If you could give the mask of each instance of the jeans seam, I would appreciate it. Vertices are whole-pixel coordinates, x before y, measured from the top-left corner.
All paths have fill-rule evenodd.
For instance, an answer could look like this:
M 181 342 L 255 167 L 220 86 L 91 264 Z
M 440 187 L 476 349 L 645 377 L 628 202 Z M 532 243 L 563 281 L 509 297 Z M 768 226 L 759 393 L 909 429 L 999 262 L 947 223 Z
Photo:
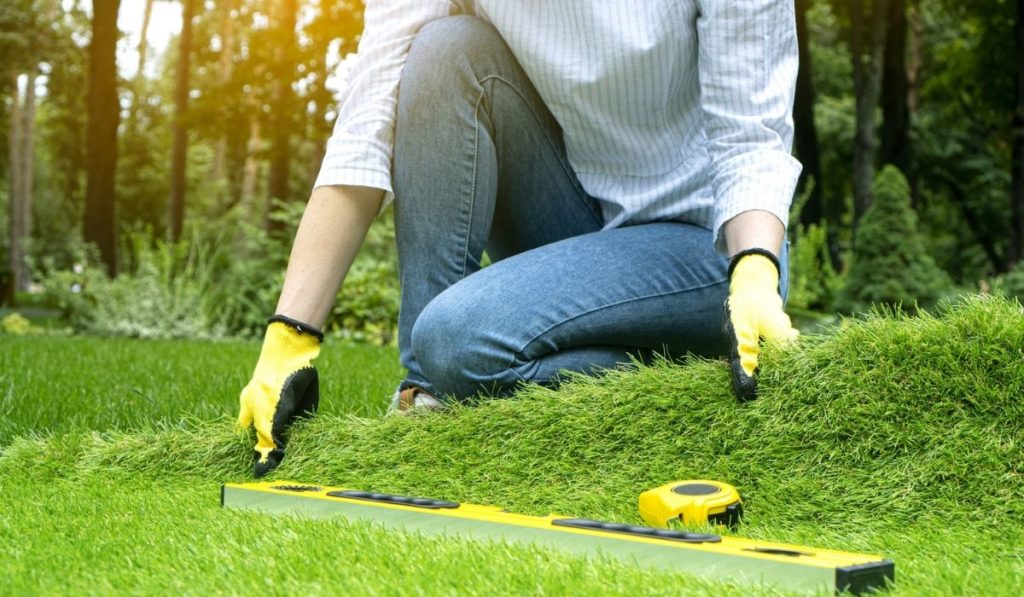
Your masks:
M 479 120 L 478 114 L 480 103 L 485 93 L 483 89 L 484 84 L 492 79 L 502 82 L 512 90 L 520 99 L 522 103 L 530 113 L 553 153 L 563 171 L 572 180 L 577 191 L 577 199 L 581 201 L 593 216 L 598 224 L 603 226 L 604 222 L 600 213 L 586 200 L 587 194 L 580 184 L 575 173 L 562 157 L 556 146 L 552 141 L 544 124 L 520 90 L 510 81 L 499 75 L 488 75 L 476 81 L 481 88 L 481 95 L 477 102 L 476 125 Z
M 472 235 L 473 219 L 477 188 L 477 183 L 479 152 L 479 110 L 480 104 L 483 98 L 483 91 L 482 88 L 476 103 L 474 111 L 474 141 L 472 159 L 473 166 L 472 170 L 470 196 L 467 232 L 464 238 L 463 257 L 462 270 L 460 274 L 460 279 L 467 277 L 469 250 L 469 246 Z
M 534 359 L 519 358 L 522 354 L 525 358 L 524 352 L 526 347 L 545 334 L 558 327 L 590 314 L 631 302 L 639 301 L 701 290 L 727 282 L 726 278 L 717 281 L 681 290 L 676 290 L 629 298 L 590 309 L 553 324 L 536 334 L 523 344 L 521 348 L 513 352 L 512 357 L 505 369 L 515 372 L 514 364 L 518 359 L 527 362 Z

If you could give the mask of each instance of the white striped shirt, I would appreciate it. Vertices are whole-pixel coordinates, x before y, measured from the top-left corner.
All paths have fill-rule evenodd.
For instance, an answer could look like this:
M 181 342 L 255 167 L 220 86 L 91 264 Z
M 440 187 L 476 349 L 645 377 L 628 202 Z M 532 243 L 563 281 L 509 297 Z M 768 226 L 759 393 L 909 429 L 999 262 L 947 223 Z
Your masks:
M 392 200 L 391 163 L 399 78 L 413 38 L 424 23 L 453 14 L 473 14 L 495 25 L 563 130 L 569 160 L 584 189 L 600 202 L 606 228 L 651 221 L 682 220 L 712 229 L 718 251 L 726 251 L 721 226 L 735 215 L 754 209 L 770 211 L 785 224 L 801 166 L 791 155 L 792 107 L 798 63 L 793 0 L 366 0 L 365 27 L 340 105 L 339 115 L 315 186 L 358 185 L 386 190 L 384 207 Z

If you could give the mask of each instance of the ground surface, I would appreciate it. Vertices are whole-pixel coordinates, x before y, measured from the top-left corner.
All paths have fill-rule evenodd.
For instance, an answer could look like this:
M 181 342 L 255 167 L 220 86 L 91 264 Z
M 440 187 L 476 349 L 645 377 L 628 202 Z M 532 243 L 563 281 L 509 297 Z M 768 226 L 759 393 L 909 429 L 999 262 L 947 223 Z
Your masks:
M 830 337 L 805 337 L 795 348 L 767 352 L 760 400 L 739 406 L 728 392 L 728 372 L 722 363 L 665 364 L 570 383 L 557 392 L 529 387 L 517 399 L 415 418 L 380 420 L 379 413 L 398 376 L 394 351 L 327 345 L 320 363 L 326 382 L 322 416 L 298 426 L 278 477 L 499 505 L 515 511 L 639 522 L 634 500 L 640 491 L 672 479 L 710 477 L 735 483 L 747 501 L 741 535 L 855 551 L 880 552 L 897 561 L 897 595 L 1024 594 L 1024 329 L 1024 315 L 1015 303 L 975 299 L 938 318 L 878 319 L 845 327 Z M 361 525 L 222 511 L 217 500 L 220 482 L 249 480 L 249 440 L 231 430 L 237 397 L 259 350 L 257 344 L 157 342 L 78 338 L 0 339 L 0 563 L 4 593 L 212 592 L 324 593 L 348 590 L 389 594 L 523 593 L 774 594 L 770 589 L 707 582 L 684 576 L 636 570 L 613 562 L 572 557 L 550 551 L 411 537 Z

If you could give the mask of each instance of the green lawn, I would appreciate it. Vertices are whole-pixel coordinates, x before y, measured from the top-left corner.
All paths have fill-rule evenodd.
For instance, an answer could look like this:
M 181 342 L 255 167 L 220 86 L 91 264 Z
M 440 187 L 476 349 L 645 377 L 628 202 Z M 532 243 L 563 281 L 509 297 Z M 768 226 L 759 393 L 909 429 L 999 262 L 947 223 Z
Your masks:
M 237 412 L 239 392 L 248 380 L 260 351 L 259 342 L 219 342 L 144 340 L 76 337 L 14 337 L 0 335 L 0 447 L 16 436 L 37 433 L 60 433 L 82 429 L 140 429 L 156 423 L 172 424 L 185 417 L 208 420 Z M 318 363 L 324 397 L 323 412 L 376 416 L 382 413 L 403 373 L 397 362 L 397 350 L 365 346 L 338 346 L 327 342 Z
M 393 351 L 329 346 L 324 351 L 325 409 L 316 419 L 298 424 L 278 478 L 484 503 L 532 514 L 558 513 L 637 523 L 637 493 L 672 479 L 710 477 L 734 483 L 744 496 L 747 514 L 740 535 L 833 548 L 883 553 L 897 562 L 895 595 L 1024 594 L 1024 314 L 1016 303 L 976 298 L 937 318 L 877 318 L 765 354 L 761 399 L 742 406 L 731 397 L 725 364 L 705 361 L 652 366 L 569 383 L 558 391 L 527 387 L 518 398 L 413 418 L 357 418 L 350 413 L 379 413 L 397 375 Z M 349 590 L 391 594 L 522 593 L 775 594 L 768 589 L 715 583 L 543 550 L 406 536 L 363 525 L 224 511 L 218 507 L 218 484 L 249 479 L 249 439 L 232 432 L 236 395 L 259 348 L 253 344 L 164 343 L 52 338 L 0 341 L 5 449 L 0 456 L 0 542 L 6 547 L 0 573 L 10 593 L 207 592 L 327 593 Z M 65 399 L 60 415 L 49 415 L 45 405 Z M 137 401 L 133 386 L 153 399 Z M 33 427 L 54 433 L 36 437 Z

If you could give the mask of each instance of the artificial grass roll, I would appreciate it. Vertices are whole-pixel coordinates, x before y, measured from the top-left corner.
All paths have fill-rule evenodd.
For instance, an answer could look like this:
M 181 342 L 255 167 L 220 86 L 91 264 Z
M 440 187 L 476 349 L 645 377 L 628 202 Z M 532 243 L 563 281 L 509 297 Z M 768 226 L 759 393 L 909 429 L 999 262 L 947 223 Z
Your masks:
M 835 335 L 805 338 L 792 347 L 766 349 L 763 360 L 760 399 L 739 405 L 729 392 L 727 367 L 721 362 L 693 360 L 678 365 L 665 362 L 608 373 L 598 378 L 575 377 L 556 390 L 527 386 L 514 399 L 494 400 L 444 413 L 378 420 L 323 416 L 296 426 L 279 477 L 500 505 L 531 513 L 559 512 L 636 521 L 635 497 L 640 491 L 672 479 L 709 477 L 736 484 L 746 499 L 748 518 L 778 525 L 813 520 L 841 526 L 851 509 L 870 510 L 874 520 L 911 522 L 924 513 L 943 512 L 990 522 L 1020 515 L 1022 499 L 1024 352 L 1024 315 L 1016 302 L 979 296 L 947 308 L 937 316 L 874 316 L 848 323 Z M 236 435 L 227 420 L 158 427 L 142 432 L 120 432 L 17 441 L 0 457 L 0 469 L 34 467 L 62 477 L 94 473 L 237 480 L 246 478 L 249 441 Z

